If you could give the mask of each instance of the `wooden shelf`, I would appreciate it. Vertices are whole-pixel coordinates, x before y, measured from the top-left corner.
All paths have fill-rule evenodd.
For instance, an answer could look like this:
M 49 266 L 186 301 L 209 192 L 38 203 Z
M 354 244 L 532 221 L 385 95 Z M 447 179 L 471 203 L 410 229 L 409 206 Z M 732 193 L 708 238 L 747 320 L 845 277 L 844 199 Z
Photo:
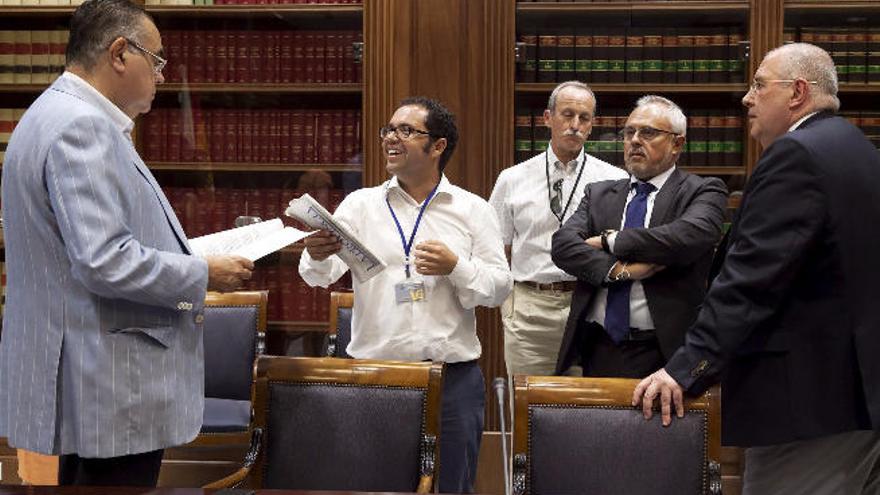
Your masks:
M 249 5 L 180 6 L 158 5 L 149 5 L 145 7 L 147 11 L 156 17 L 236 17 L 245 16 L 249 18 L 260 17 L 280 17 L 287 18 L 294 17 L 317 18 L 360 18 L 363 13 L 363 4 L 324 4 L 254 5 Z
M 823 13 L 846 14 L 851 13 L 856 14 L 869 12 L 874 13 L 880 13 L 880 4 L 875 0 L 849 0 L 839 1 L 817 0 L 802 0 L 798 1 L 786 1 L 784 7 L 786 13 Z
M 727 166 L 716 166 L 712 167 L 710 166 L 704 167 L 686 166 L 682 166 L 681 169 L 694 174 L 703 175 L 723 176 L 736 175 L 746 175 L 747 171 L 745 167 Z
M 36 93 L 41 92 L 47 88 L 51 83 L 30 83 L 28 84 L 0 84 L 0 93 Z
M 197 162 L 147 162 L 148 167 L 153 170 L 194 171 L 202 172 L 209 171 L 248 172 L 279 172 L 312 171 L 317 170 L 329 172 L 361 172 L 363 168 L 362 164 L 326 164 L 322 163 L 306 164 L 256 163 Z
M 668 12 L 672 13 L 679 12 L 711 13 L 730 12 L 748 13 L 750 3 L 746 0 L 692 1 L 616 1 L 596 3 L 566 3 L 544 2 L 517 3 L 516 8 L 517 13 L 557 14 L 590 12 L 591 13 L 604 13 Z
M 76 7 L 72 6 L 15 6 L 5 5 L 0 8 L 0 15 L 5 16 L 17 16 L 40 17 L 53 17 L 70 16 Z
M 873 83 L 844 83 L 840 84 L 839 89 L 839 93 L 876 93 L 880 92 L 880 82 Z
M 330 322 L 322 321 L 273 321 L 271 320 L 267 322 L 268 331 L 273 331 L 290 333 L 313 332 L 326 332 Z
M 748 85 L 744 83 L 685 84 L 641 83 L 597 83 L 589 85 L 595 93 L 636 93 L 640 94 L 649 93 L 655 94 L 670 93 L 738 93 L 745 94 L 748 90 Z M 515 91 L 519 93 L 550 93 L 559 83 L 554 82 L 550 83 L 515 83 Z
M 249 93 L 298 94 L 360 94 L 363 87 L 361 83 L 327 83 L 311 84 L 295 83 L 279 84 L 257 83 L 193 83 L 189 84 L 173 83 L 168 83 L 157 86 L 157 91 L 161 93 L 167 93 L 187 91 L 194 93 Z

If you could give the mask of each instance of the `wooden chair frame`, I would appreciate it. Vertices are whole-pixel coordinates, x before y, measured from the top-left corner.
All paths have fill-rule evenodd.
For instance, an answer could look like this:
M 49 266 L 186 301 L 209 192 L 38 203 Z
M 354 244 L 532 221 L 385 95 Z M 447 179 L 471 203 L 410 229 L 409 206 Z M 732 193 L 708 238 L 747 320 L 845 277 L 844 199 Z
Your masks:
M 257 336 L 255 354 L 257 358 L 265 353 L 268 295 L 268 291 L 240 291 L 226 293 L 208 292 L 205 299 L 205 307 L 226 307 L 255 306 L 259 307 L 256 325 Z M 247 445 L 252 437 L 251 432 L 246 430 L 241 432 L 201 433 L 188 445 L 199 446 L 208 446 L 238 444 Z M 253 384 L 250 391 L 253 398 Z
M 341 308 L 353 308 L 354 294 L 351 292 L 334 292 L 330 292 L 330 301 L 328 331 L 328 343 L 326 353 L 328 357 L 336 357 L 337 336 L 338 324 L 338 310 Z
M 273 382 L 292 383 L 318 383 L 420 388 L 427 391 L 426 401 L 418 493 L 429 493 L 434 490 L 436 482 L 435 470 L 439 462 L 439 438 L 443 364 L 428 362 L 406 362 L 327 358 L 302 358 L 263 356 L 257 361 L 253 402 L 254 406 L 254 416 L 251 428 L 251 447 L 240 470 L 227 477 L 205 486 L 205 488 L 223 488 L 240 486 L 247 478 L 251 488 L 262 488 L 262 475 L 266 462 L 264 437 L 270 437 L 271 431 L 267 427 L 269 384 Z
M 513 492 L 518 495 L 530 494 L 529 465 L 529 406 L 534 405 L 570 405 L 586 407 L 631 407 L 632 392 L 640 380 L 617 378 L 543 377 L 516 375 L 514 391 Z M 685 398 L 686 411 L 703 411 L 707 413 L 708 442 L 706 471 L 708 478 L 706 485 L 709 493 L 721 493 L 721 470 L 720 463 L 721 445 L 720 388 L 715 386 L 697 398 Z M 659 401 L 655 401 L 656 418 L 652 418 L 660 429 Z

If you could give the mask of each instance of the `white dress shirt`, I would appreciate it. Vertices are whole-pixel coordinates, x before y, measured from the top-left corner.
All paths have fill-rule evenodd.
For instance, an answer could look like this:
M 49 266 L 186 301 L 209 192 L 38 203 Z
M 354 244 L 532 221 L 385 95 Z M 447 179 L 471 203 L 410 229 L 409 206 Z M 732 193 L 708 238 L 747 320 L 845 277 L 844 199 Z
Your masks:
M 458 362 L 474 360 L 481 356 L 481 346 L 476 334 L 475 306 L 500 306 L 511 290 L 512 280 L 506 260 L 495 214 L 485 200 L 450 183 L 444 175 L 435 194 L 426 208 L 413 242 L 413 250 L 421 241 L 434 240 L 443 242 L 459 258 L 455 268 L 448 276 L 421 276 L 412 267 L 412 278 L 425 281 L 425 301 L 398 303 L 395 297 L 395 285 L 405 280 L 404 251 L 400 236 L 386 201 L 387 197 L 408 241 L 421 206 L 400 187 L 396 177 L 377 187 L 360 189 L 346 196 L 333 216 L 352 230 L 353 234 L 388 265 L 383 271 L 363 283 L 353 279 L 355 296 L 352 319 L 352 338 L 346 352 L 355 358 Z M 327 287 L 345 273 L 349 268 L 336 254 L 323 261 L 315 261 L 305 250 L 300 258 L 299 271 L 306 283 Z
M 118 107 L 90 84 L 72 72 L 66 71 L 59 77 L 67 80 L 81 91 L 91 94 L 94 98 L 91 102 L 104 111 L 118 129 L 130 140 L 131 138 L 130 134 L 134 126 L 134 122 Z
M 630 299 L 630 327 L 645 330 L 655 328 L 649 309 L 642 281 L 634 280 L 631 286 Z M 654 204 L 658 193 L 675 169 L 675 166 L 647 181 L 656 187 L 648 196 L 643 227 L 649 227 Z M 608 289 L 604 288 L 599 288 L 596 293 L 587 316 L 587 321 L 596 322 L 604 326 L 604 322 Z M 620 230 L 624 229 L 626 214 L 626 209 L 636 193 L 635 188 L 631 187 L 629 192 L 621 221 Z M 610 252 L 614 253 L 614 241 L 617 235 L 612 235 L 608 237 Z M 631 185 L 639 180 L 632 176 L 630 180 Z
M 498 215 L 504 245 L 511 245 L 511 263 L 513 278 L 518 281 L 531 281 L 545 283 L 576 279 L 555 266 L 550 256 L 552 236 L 560 226 L 559 220 L 551 211 L 549 197 L 553 195 L 552 189 L 548 196 L 547 162 L 549 166 L 551 186 L 559 177 L 563 179 L 561 208 L 569 204 L 562 221 L 567 220 L 577 209 L 583 197 L 586 184 L 604 180 L 618 180 L 629 176 L 626 171 L 586 154 L 582 149 L 576 159 L 564 164 L 557 157 L 550 146 L 547 150 L 523 162 L 502 171 L 497 180 L 489 201 Z M 583 163 L 584 171 L 575 189 L 575 183 Z

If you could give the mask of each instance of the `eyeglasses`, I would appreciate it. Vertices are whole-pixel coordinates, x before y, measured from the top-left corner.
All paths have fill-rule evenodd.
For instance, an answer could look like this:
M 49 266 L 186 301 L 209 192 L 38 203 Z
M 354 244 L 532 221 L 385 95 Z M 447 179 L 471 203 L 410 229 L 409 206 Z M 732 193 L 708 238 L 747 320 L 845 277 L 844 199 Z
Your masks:
M 649 126 L 645 126 L 637 128 L 626 126 L 617 134 L 620 140 L 628 141 L 633 139 L 637 135 L 644 141 L 650 141 L 662 134 L 669 134 L 677 137 L 679 134 L 674 132 L 656 128 Z
M 398 139 L 405 140 L 413 136 L 413 134 L 424 135 L 430 135 L 430 132 L 414 128 L 407 124 L 402 124 L 398 126 L 385 125 L 379 129 L 379 136 L 380 141 L 385 139 L 390 132 L 394 132 Z
M 753 80 L 750 86 L 750 92 L 760 93 L 770 83 L 785 83 L 790 84 L 802 79 L 770 79 L 761 81 L 757 80 Z M 818 84 L 818 81 L 811 81 L 803 80 L 809 84 Z
M 562 208 L 562 193 L 563 179 L 561 178 L 552 183 L 552 189 L 554 193 L 550 201 L 550 207 L 552 212 L 557 215 L 561 214 Z
M 164 58 L 148 50 L 142 46 L 138 43 L 128 38 L 124 38 L 127 42 L 137 49 L 146 54 L 150 55 L 156 62 L 152 64 L 153 66 L 153 71 L 156 76 L 160 75 L 167 64 L 168 61 Z

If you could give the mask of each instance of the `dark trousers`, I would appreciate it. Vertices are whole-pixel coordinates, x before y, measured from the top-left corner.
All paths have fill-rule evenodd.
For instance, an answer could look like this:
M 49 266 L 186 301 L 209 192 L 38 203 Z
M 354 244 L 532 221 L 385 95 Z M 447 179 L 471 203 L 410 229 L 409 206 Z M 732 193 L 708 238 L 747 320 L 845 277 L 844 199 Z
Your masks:
M 477 361 L 447 364 L 445 369 L 442 402 L 440 444 L 439 491 L 445 493 L 472 493 L 476 475 L 479 450 L 484 421 L 485 391 L 483 376 Z
M 643 378 L 663 367 L 666 361 L 661 353 L 656 336 L 653 331 L 632 333 L 634 340 L 625 340 L 617 344 L 609 337 L 602 326 L 597 323 L 581 323 L 578 331 L 583 332 L 581 336 L 583 344 L 582 348 L 583 376 L 588 377 L 602 377 Z
M 137 454 L 107 458 L 83 458 L 75 454 L 63 455 L 59 457 L 59 485 L 118 486 L 132 486 L 155 487 L 157 483 L 164 450 L 159 450 Z

